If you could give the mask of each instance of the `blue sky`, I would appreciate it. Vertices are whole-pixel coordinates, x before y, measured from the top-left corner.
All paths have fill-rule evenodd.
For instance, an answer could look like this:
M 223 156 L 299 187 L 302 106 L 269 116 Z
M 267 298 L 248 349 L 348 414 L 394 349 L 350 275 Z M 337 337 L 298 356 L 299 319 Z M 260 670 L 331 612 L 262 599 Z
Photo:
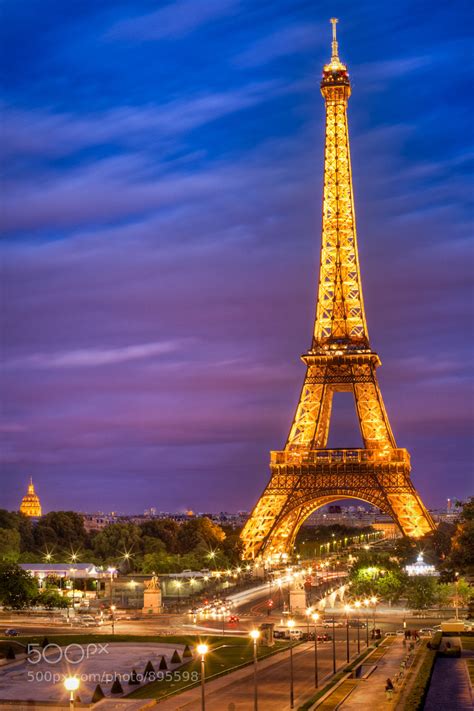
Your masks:
M 68 508 L 137 511 L 154 504 L 158 509 L 249 510 L 268 479 L 268 451 L 283 446 L 305 372 L 298 356 L 309 346 L 314 315 L 320 233 L 324 108 L 319 89 L 320 70 L 331 54 L 329 17 L 337 15 L 341 57 L 348 63 L 353 88 L 349 116 L 362 275 L 371 343 L 383 360 L 380 381 L 397 442 L 411 451 L 414 482 L 430 506 L 472 493 L 472 245 L 472 187 L 471 8 L 469 3 L 375 3 L 221 0 L 67 2 L 2 1 L 2 204 L 2 506 L 15 508 L 31 474 L 47 509 Z M 350 403 L 341 400 L 330 441 L 335 446 L 360 444 Z

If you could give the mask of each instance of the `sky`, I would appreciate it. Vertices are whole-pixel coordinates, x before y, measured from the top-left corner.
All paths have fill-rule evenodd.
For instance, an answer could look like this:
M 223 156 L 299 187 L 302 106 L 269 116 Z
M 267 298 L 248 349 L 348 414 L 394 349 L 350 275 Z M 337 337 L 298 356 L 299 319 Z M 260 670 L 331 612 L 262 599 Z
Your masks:
M 141 512 L 152 505 L 159 510 L 232 511 L 251 509 L 269 479 L 269 450 L 283 448 L 305 373 L 299 357 L 309 347 L 313 325 L 319 260 L 325 107 L 319 89 L 322 65 L 330 59 L 330 17 L 337 16 L 340 57 L 348 64 L 352 85 L 349 119 L 362 280 L 371 344 L 382 358 L 379 380 L 397 443 L 412 453 L 412 478 L 428 507 L 443 506 L 447 497 L 463 498 L 473 493 L 472 396 L 473 323 L 472 318 L 472 147 L 472 6 L 467 2 L 447 3 L 401 0 L 397 3 L 297 0 L 103 0 L 97 3 L 55 0 L 2 0 L 1 125 L 2 179 L 0 432 L 2 444 L 0 506 L 16 510 L 31 475 L 45 510 Z M 339 395 L 331 427 L 329 446 L 361 446 L 352 402 Z

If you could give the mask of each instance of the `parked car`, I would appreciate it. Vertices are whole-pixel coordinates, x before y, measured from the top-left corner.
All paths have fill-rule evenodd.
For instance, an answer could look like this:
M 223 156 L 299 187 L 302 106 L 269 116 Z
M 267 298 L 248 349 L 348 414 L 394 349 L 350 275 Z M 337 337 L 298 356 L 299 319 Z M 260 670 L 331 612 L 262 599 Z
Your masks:
M 397 630 L 396 632 L 396 636 L 404 636 L 406 631 L 407 630 L 402 629 L 401 630 Z
M 239 622 L 239 618 L 238 616 L 233 614 L 228 618 L 228 622 L 231 623 L 237 623 Z
M 285 632 L 282 630 L 274 630 L 274 631 L 273 635 L 275 639 L 284 639 L 285 637 Z
M 350 620 L 349 623 L 349 627 L 354 628 L 359 628 L 361 629 L 366 627 L 366 623 L 362 621 L 358 620 Z
M 10 628 L 5 630 L 5 635 L 9 637 L 14 637 L 19 635 L 19 634 L 18 630 Z
M 427 628 L 422 628 L 418 630 L 418 634 L 425 636 L 432 636 L 435 632 L 436 631 L 434 628 L 430 627 L 425 627 Z
M 385 637 L 394 637 L 396 636 L 396 632 L 390 631 L 389 631 L 385 633 Z

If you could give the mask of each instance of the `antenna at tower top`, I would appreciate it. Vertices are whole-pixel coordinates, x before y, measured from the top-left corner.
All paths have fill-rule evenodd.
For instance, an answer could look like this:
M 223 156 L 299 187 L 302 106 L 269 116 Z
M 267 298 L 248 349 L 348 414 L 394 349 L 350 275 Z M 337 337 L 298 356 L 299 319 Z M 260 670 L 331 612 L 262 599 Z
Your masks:
M 332 54 L 331 61 L 339 61 L 338 50 L 338 46 L 336 30 L 336 25 L 338 22 L 338 18 L 330 18 L 330 22 L 332 25 Z

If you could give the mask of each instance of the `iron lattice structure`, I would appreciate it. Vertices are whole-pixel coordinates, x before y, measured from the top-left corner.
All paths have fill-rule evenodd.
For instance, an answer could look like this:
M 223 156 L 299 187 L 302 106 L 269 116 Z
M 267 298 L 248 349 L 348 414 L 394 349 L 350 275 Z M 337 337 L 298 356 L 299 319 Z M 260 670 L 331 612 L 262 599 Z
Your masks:
M 324 66 L 321 87 L 326 107 L 324 182 L 321 255 L 318 298 L 312 347 L 302 358 L 307 370 L 299 401 L 284 450 L 271 452 L 271 478 L 241 534 L 245 558 L 267 557 L 290 552 L 299 528 L 311 512 L 332 501 L 345 498 L 357 498 L 373 504 L 391 516 L 406 536 L 419 537 L 435 529 L 434 523 L 410 480 L 410 457 L 407 450 L 397 448 L 377 380 L 376 369 L 382 363 L 370 346 L 363 300 L 358 254 L 347 116 L 347 105 L 351 90 L 347 67 L 339 60 L 334 18 L 331 62 Z M 334 392 L 352 391 L 364 445 L 363 449 L 326 449 Z

